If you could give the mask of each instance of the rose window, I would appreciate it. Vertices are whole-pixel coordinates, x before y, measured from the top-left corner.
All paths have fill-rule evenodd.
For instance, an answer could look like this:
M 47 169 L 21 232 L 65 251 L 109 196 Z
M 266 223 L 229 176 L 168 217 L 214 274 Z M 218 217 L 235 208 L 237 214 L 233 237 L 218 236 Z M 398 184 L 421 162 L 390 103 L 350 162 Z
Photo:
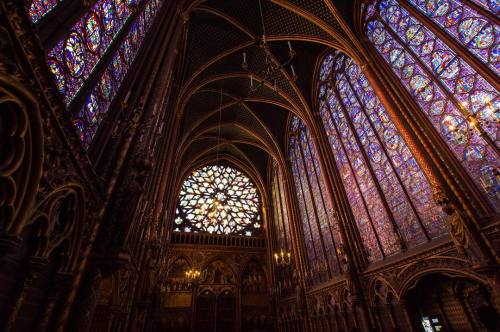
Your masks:
M 195 171 L 185 180 L 181 188 L 176 213 L 174 232 L 206 232 L 216 234 L 224 234 L 254 236 L 258 234 L 261 227 L 260 204 L 259 196 L 256 187 L 249 178 L 234 168 L 223 165 L 209 165 Z

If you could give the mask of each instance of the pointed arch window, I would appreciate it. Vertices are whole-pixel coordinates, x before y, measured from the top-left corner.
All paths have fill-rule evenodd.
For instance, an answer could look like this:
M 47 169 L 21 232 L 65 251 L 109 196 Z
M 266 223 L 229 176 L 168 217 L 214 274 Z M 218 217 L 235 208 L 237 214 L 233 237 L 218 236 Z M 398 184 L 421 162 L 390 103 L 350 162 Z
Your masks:
M 282 250 L 289 252 L 291 251 L 291 236 L 289 223 L 288 210 L 286 206 L 284 184 L 282 173 L 279 169 L 278 165 L 274 160 L 271 167 L 271 194 L 274 225 L 277 241 L 275 249 L 275 252 Z
M 88 10 L 47 53 L 48 65 L 54 76 L 57 88 L 64 97 L 66 103 L 73 114 L 73 122 L 78 130 L 84 146 L 89 147 L 95 134 L 132 63 L 156 15 L 161 7 L 163 0 L 97 0 Z M 57 10 L 58 1 L 32 1 L 29 12 L 33 21 L 50 10 Z
M 498 166 L 500 162 L 499 136 L 500 130 L 500 95 L 498 89 L 498 75 L 500 71 L 500 57 L 498 16 L 490 14 L 499 12 L 497 1 L 431 0 L 378 0 L 366 7 L 365 14 L 365 30 L 370 41 L 409 93 L 413 95 L 417 104 L 476 184 L 485 194 L 495 209 L 500 211 L 500 174 Z
M 331 145 L 337 166 L 340 172 L 365 250 L 370 261 L 374 261 L 398 252 L 404 248 L 412 247 L 440 236 L 444 233 L 445 226 L 442 212 L 432 199 L 432 190 L 424 174 L 358 65 L 343 53 L 337 52 L 327 55 L 322 64 L 320 74 L 320 115 Z
M 324 281 L 328 273 L 335 274 L 340 272 L 339 258 L 336 251 L 341 245 L 341 241 L 331 202 L 327 194 L 318 159 L 316 150 L 308 129 L 298 118 L 294 116 L 291 125 L 289 143 L 289 153 L 298 201 L 309 264 L 314 282 Z

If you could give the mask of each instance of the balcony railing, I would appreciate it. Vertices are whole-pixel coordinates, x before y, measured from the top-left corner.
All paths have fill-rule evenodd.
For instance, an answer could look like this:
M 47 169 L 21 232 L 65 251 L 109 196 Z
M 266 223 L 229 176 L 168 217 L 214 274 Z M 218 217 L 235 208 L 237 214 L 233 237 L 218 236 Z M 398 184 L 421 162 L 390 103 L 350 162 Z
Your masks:
M 203 233 L 186 233 L 174 232 L 172 235 L 171 243 L 176 244 L 210 245 L 214 246 L 235 247 L 260 248 L 265 248 L 265 242 L 264 238 L 257 237 L 237 236 L 223 235 L 219 235 Z

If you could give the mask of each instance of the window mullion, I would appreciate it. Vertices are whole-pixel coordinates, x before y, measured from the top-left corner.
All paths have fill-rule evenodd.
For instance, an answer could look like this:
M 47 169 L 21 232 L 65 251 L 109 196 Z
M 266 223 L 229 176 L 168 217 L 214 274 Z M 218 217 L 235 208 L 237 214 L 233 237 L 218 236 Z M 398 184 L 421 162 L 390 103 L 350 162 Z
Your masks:
M 387 158 L 392 170 L 398 181 L 409 204 L 417 219 L 418 223 L 422 230 L 427 240 L 430 240 L 430 237 L 411 198 L 408 193 L 407 189 L 396 169 L 393 160 L 387 151 L 386 146 L 383 144 L 379 134 L 372 121 L 372 120 L 366 111 L 365 106 L 361 101 L 356 91 L 352 85 L 350 80 L 344 75 L 346 81 L 358 103 L 369 124 L 373 131 L 378 142 Z
M 338 129 L 334 118 L 332 114 L 333 111 L 330 106 L 327 100 L 325 100 L 326 107 L 328 108 L 328 114 L 330 117 L 334 128 L 340 141 L 341 147 L 345 155 L 352 175 L 367 215 L 373 232 L 376 238 L 380 253 L 384 259 L 386 255 L 385 253 L 378 234 L 377 230 L 374 225 L 372 217 L 369 211 L 368 206 L 362 191 L 361 192 L 360 186 L 350 159 L 340 133 Z
M 44 48 L 50 50 L 54 47 L 59 40 L 63 39 L 74 24 L 78 22 L 98 0 L 62 0 L 59 4 L 42 17 L 39 21 L 35 22 L 39 37 Z
M 336 243 L 330 223 L 326 221 L 331 239 L 333 245 L 335 249 L 339 248 L 338 247 Z M 315 179 L 318 184 L 319 191 L 320 189 L 320 180 L 316 166 L 313 159 L 313 163 L 314 167 L 313 166 L 314 175 Z M 327 209 L 324 196 L 324 193 L 320 191 L 321 203 L 325 212 L 325 216 L 329 217 L 328 216 Z M 307 142 L 308 142 L 307 146 L 309 153 L 311 157 L 313 156 L 310 137 L 307 137 Z M 339 268 L 341 265 L 338 255 L 337 250 L 334 250 L 335 251 L 335 255 L 337 262 Z
M 85 103 L 85 98 L 97 83 L 100 76 L 112 60 L 115 54 L 119 49 L 125 40 L 130 30 L 133 25 L 143 13 L 148 1 L 147 0 L 143 0 L 138 6 L 137 10 L 131 14 L 104 53 L 95 65 L 93 69 L 71 101 L 69 105 L 69 108 L 72 113 L 78 113 Z
M 318 256 L 316 248 L 314 241 L 312 229 L 310 224 L 310 220 L 308 208 L 307 203 L 305 197 L 305 192 L 303 186 L 302 177 L 297 164 L 295 166 L 296 168 L 299 185 L 299 189 L 302 195 L 302 199 L 304 207 L 304 211 L 306 215 L 306 219 L 305 221 L 302 217 L 301 220 L 301 224 L 307 223 L 307 225 L 306 225 L 309 229 L 309 235 L 313 250 L 314 256 L 314 261 L 317 262 L 318 260 Z M 300 162 L 298 157 L 297 154 L 296 147 L 292 150 L 293 156 L 292 154 L 293 160 L 290 162 Z
M 466 121 L 470 115 L 454 97 L 443 84 L 439 78 L 435 76 L 433 72 L 427 67 L 419 57 L 415 55 L 413 51 L 409 48 L 384 20 L 377 13 L 377 18 L 379 22 L 383 25 L 385 29 L 398 43 L 407 53 L 411 55 L 414 60 L 419 64 L 421 68 L 429 77 L 433 79 L 432 82 L 436 84 L 447 98 L 463 116 Z M 478 129 L 479 134 L 483 139 L 492 149 L 500 157 L 500 150 L 492 139 L 484 130 L 479 122 L 476 125 Z
M 364 162 L 368 170 L 379 195 L 382 203 L 391 222 L 394 231 L 400 241 L 400 245 L 403 250 L 407 249 L 405 240 L 402 235 L 398 225 L 396 221 L 382 189 L 370 162 L 357 133 L 348 113 L 345 105 L 335 85 L 332 89 L 334 92 L 339 103 L 339 107 L 342 111 L 344 115 L 345 120 L 351 131 L 359 148 L 360 153 L 363 156 Z
M 275 217 L 277 226 L 279 243 L 279 249 L 284 249 L 282 248 L 282 243 L 284 240 L 284 236 L 283 238 L 284 232 L 282 222 L 283 218 L 282 217 L 281 209 L 279 201 L 278 192 L 279 188 L 278 188 L 275 170 L 274 166 L 273 168 L 273 183 L 272 188 L 273 186 L 273 192 L 274 210 L 276 215 Z
M 308 172 L 307 171 L 305 175 L 307 183 L 309 188 L 309 192 L 311 199 L 317 227 L 321 242 L 323 254 L 325 261 L 328 262 L 328 255 L 327 255 L 323 236 L 320 225 L 319 216 L 315 198 L 312 191 L 312 187 Z M 307 166 L 306 161 L 304 156 L 303 147 L 299 139 L 299 150 L 305 170 L 307 170 Z M 327 263 L 329 276 L 331 277 L 331 270 L 328 263 Z M 306 141 L 307 139 L 307 133 L 306 135 Z M 318 190 L 320 190 L 319 188 L 318 186 Z M 304 130 L 306 129 L 301 129 Z M 314 168 L 314 163 L 313 166 Z
M 462 45 L 447 33 L 432 20 L 410 4 L 407 0 L 398 0 L 402 7 L 406 10 L 426 27 L 434 33 L 437 37 L 448 45 L 457 55 L 457 57 L 464 59 L 467 63 L 490 83 L 495 89 L 499 90 L 500 88 L 499 77 L 493 73 L 493 71 L 483 62 L 473 55 Z
M 279 170 L 280 169 L 276 168 L 276 183 L 277 189 L 276 193 L 279 206 L 278 208 L 280 209 L 282 218 L 281 221 L 281 226 L 283 230 L 285 245 L 285 249 L 289 250 L 288 249 L 288 237 L 286 233 L 286 229 L 285 224 L 286 221 L 284 215 L 283 208 L 283 204 L 281 195 L 281 191 L 282 187 L 280 184 Z

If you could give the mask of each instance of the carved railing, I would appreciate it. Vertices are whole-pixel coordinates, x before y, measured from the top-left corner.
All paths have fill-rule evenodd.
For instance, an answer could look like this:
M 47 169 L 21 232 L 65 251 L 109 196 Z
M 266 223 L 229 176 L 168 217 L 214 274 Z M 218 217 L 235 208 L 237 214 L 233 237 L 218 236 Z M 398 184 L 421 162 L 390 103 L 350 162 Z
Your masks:
M 221 235 L 208 234 L 196 233 L 182 233 L 176 232 L 172 234 L 171 243 L 176 244 L 183 244 L 206 245 L 216 246 L 233 247 L 261 248 L 265 248 L 265 242 L 264 238 L 256 237 L 239 236 Z

